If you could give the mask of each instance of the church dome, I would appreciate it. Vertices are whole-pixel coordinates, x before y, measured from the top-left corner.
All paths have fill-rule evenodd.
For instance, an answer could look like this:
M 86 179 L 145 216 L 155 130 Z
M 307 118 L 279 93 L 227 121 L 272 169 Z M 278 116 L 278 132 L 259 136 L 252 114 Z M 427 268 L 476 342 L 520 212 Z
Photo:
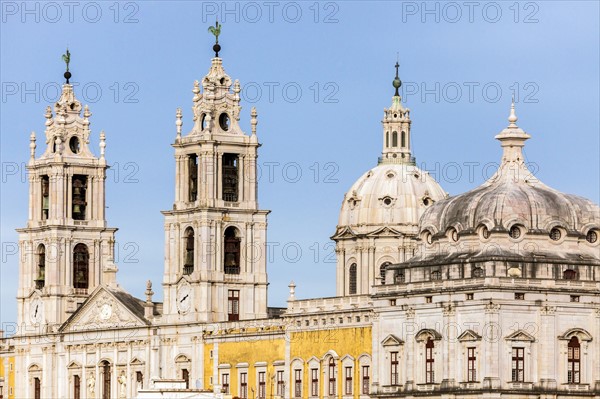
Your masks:
M 430 243 L 437 238 L 454 236 L 455 240 L 462 235 L 481 234 L 487 238 L 491 232 L 504 233 L 514 239 L 527 235 L 533 235 L 550 237 L 554 241 L 559 241 L 567 236 L 585 238 L 592 244 L 597 244 L 600 224 L 600 208 L 590 200 L 574 195 L 562 193 L 543 184 L 535 176 L 527 167 L 523 158 L 522 148 L 529 135 L 517 127 L 513 104 L 509 119 L 510 125 L 495 137 L 501 142 L 504 151 L 500 167 L 493 177 L 479 187 L 471 191 L 439 202 L 428 209 L 424 214 L 420 224 L 420 234 Z
M 351 187 L 344 197 L 339 218 L 338 228 L 343 226 L 349 227 L 356 233 L 368 234 L 379 229 L 384 226 L 409 226 L 414 225 L 414 234 L 421 216 L 425 210 L 436 202 L 445 198 L 446 194 L 439 184 L 426 172 L 421 170 L 411 162 L 403 163 L 389 163 L 383 162 L 361 176 Z

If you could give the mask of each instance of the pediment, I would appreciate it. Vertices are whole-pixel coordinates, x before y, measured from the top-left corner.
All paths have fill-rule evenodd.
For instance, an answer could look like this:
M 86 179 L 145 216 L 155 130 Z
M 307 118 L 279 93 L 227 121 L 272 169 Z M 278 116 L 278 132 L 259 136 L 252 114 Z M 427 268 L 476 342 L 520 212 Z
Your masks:
M 350 227 L 346 226 L 344 227 L 339 228 L 336 232 L 331 238 L 335 240 L 336 239 L 348 239 L 355 238 L 358 236 L 357 235 Z
M 534 342 L 535 338 L 530 334 L 523 330 L 519 330 L 505 337 L 506 340 L 515 341 L 523 341 Z
M 100 285 L 64 324 L 60 328 L 60 332 L 68 332 L 129 327 L 133 328 L 146 326 L 150 324 L 144 317 L 144 309 L 141 301 L 121 290 L 113 289 Z
M 460 334 L 458 338 L 457 338 L 459 342 L 477 341 L 481 340 L 482 337 L 472 330 L 469 329 Z
M 396 346 L 403 345 L 404 341 L 392 334 L 390 334 L 382 341 L 382 345 L 385 346 Z
M 399 237 L 403 235 L 401 232 L 395 229 L 388 226 L 384 226 L 377 229 L 367 234 L 368 237 Z

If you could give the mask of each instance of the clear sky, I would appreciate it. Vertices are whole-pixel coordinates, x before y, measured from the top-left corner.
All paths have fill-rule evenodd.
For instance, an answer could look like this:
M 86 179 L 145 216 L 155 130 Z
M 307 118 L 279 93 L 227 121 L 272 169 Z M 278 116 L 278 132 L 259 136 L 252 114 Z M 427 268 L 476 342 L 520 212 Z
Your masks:
M 163 218 L 159 211 L 171 208 L 174 196 L 174 168 L 175 108 L 184 109 L 184 132 L 191 127 L 192 85 L 209 71 L 213 38 L 207 31 L 217 15 L 223 24 L 220 40 L 225 71 L 243 85 L 242 127 L 250 132 L 249 112 L 256 105 L 259 116 L 260 207 L 269 210 L 269 306 L 285 306 L 290 279 L 296 281 L 298 298 L 335 296 L 335 265 L 332 242 L 343 194 L 360 175 L 375 165 L 381 150 L 381 121 L 384 107 L 390 106 L 395 64 L 398 53 L 405 105 L 411 109 L 414 154 L 420 167 L 428 170 L 452 196 L 476 187 L 492 174 L 501 154 L 499 144 L 492 138 L 506 126 L 511 98 L 515 94 L 520 126 L 532 136 L 524 150 L 540 179 L 554 188 L 599 201 L 599 3 L 595 1 L 472 2 L 352 1 L 328 2 L 233 2 L 155 1 L 39 2 L 1 1 L 1 9 L 1 204 L 0 323 L 15 322 L 18 275 L 17 235 L 14 229 L 26 225 L 28 188 L 24 166 L 29 156 L 29 134 L 33 129 L 38 135 L 38 154 L 42 152 L 45 107 L 56 100 L 65 66 L 60 58 L 68 44 L 71 54 L 71 68 L 78 98 L 92 109 L 92 148 L 98 153 L 98 133 L 104 129 L 107 137 L 106 157 L 112 166 L 107 179 L 107 217 L 110 226 L 117 227 L 118 280 L 126 290 L 142 298 L 147 278 L 154 282 L 155 299 L 160 301 L 163 264 Z

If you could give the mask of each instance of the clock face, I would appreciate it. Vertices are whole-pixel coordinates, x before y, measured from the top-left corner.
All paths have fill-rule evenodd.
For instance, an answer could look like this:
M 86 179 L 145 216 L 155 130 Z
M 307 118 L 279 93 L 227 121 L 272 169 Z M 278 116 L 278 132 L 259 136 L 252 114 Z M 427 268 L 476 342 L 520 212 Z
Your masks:
M 106 320 L 110 318 L 112 315 L 112 307 L 110 304 L 106 303 L 100 308 L 100 312 L 99 316 L 102 320 Z
M 43 320 L 43 305 L 42 301 L 38 298 L 37 298 L 32 301 L 30 308 L 30 319 L 33 324 L 38 324 L 42 322 Z
M 185 284 L 178 288 L 176 301 L 177 301 L 176 305 L 180 313 L 187 313 L 191 307 L 192 296 L 190 286 Z

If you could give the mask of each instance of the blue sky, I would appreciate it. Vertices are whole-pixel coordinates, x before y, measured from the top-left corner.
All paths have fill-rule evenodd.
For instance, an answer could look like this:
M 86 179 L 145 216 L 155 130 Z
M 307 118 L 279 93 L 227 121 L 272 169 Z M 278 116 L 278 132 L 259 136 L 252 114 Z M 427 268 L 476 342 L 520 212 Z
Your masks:
M 29 133 L 44 134 L 44 108 L 55 100 L 65 67 L 60 58 L 68 44 L 72 55 L 71 68 L 78 98 L 92 109 L 92 146 L 98 154 L 98 133 L 104 129 L 107 137 L 106 157 L 112 166 L 107 179 L 107 216 L 110 226 L 117 227 L 118 282 L 135 295 L 142 297 L 146 279 L 152 279 L 159 300 L 163 266 L 163 218 L 159 210 L 171 209 L 174 193 L 174 162 L 171 144 L 175 137 L 175 109 L 182 106 L 185 131 L 190 129 L 193 81 L 202 78 L 210 66 L 212 36 L 206 31 L 218 15 L 223 27 L 220 40 L 226 72 L 243 85 L 242 126 L 250 132 L 249 112 L 256 105 L 259 116 L 260 207 L 270 209 L 268 237 L 272 255 L 268 260 L 270 306 L 285 306 L 289 280 L 296 280 L 298 298 L 335 295 L 335 265 L 331 241 L 344 193 L 361 174 L 375 165 L 381 150 L 381 121 L 384 107 L 390 106 L 395 62 L 398 53 L 406 107 L 411 108 L 413 151 L 419 165 L 430 172 L 451 195 L 475 188 L 489 176 L 500 158 L 500 146 L 492 137 L 506 126 L 511 96 L 516 94 L 518 124 L 532 136 L 524 150 L 543 182 L 557 189 L 599 201 L 599 3 L 595 1 L 485 2 L 363 2 L 219 2 L 167 1 L 121 2 L 24 2 L 2 1 L 0 52 L 2 92 L 0 121 L 2 174 L 1 204 L 0 323 L 15 322 L 18 256 L 12 252 L 18 237 L 14 230 L 26 224 L 28 187 L 24 167 L 29 155 Z M 38 155 L 43 141 L 38 139 Z

